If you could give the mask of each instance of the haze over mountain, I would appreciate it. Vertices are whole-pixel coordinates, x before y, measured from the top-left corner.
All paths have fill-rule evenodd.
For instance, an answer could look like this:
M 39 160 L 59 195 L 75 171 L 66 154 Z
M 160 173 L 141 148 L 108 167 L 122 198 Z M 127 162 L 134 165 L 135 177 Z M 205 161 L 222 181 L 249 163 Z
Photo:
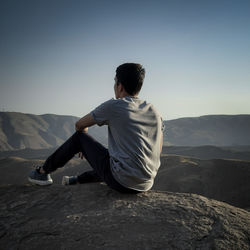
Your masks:
M 166 130 L 165 135 L 166 140 L 170 145 L 187 146 L 213 145 L 220 146 L 250 145 L 250 115 L 206 115 L 206 116 L 187 118 L 182 118 L 173 120 L 165 121 Z
M 164 137 L 164 145 L 191 146 L 207 145 L 222 146 L 250 145 L 250 115 L 212 115 L 192 118 L 182 118 L 174 120 L 164 121 L 165 126 Z M 72 116 L 65 116 L 50 114 L 40 115 L 36 115 L 13 112 L 0 112 L 0 151 L 24 149 L 27 148 L 38 149 L 55 147 L 61 145 L 74 131 L 74 124 L 80 118 Z M 94 126 L 89 129 L 89 133 L 102 143 L 107 145 L 107 129 L 104 125 L 103 127 Z
M 64 116 L 51 114 L 39 115 L 27 114 L 15 112 L 0 112 L 0 151 L 13 150 L 24 149 L 26 148 L 39 149 L 55 147 L 60 145 L 74 133 L 75 129 L 75 122 L 80 118 L 72 116 Z M 100 142 L 105 143 L 105 139 L 107 142 L 107 133 L 102 132 L 97 134 L 96 130 L 97 126 L 91 128 L 89 133 L 96 137 Z M 101 128 L 103 129 L 99 131 L 104 131 L 106 128 Z

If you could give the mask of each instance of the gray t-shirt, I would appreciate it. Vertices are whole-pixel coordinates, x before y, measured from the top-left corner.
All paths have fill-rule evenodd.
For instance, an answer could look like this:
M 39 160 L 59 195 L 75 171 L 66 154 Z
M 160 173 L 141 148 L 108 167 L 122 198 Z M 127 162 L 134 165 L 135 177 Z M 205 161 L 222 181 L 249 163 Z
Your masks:
M 136 97 L 124 97 L 126 98 L 111 99 L 103 103 L 91 112 L 92 116 L 99 126 L 108 125 L 108 148 L 110 156 L 110 164 L 112 173 L 115 179 L 122 185 L 128 188 L 140 191 L 148 191 L 153 185 L 154 179 L 160 166 L 160 148 L 162 133 L 162 121 L 161 117 L 154 107 L 149 103 Z

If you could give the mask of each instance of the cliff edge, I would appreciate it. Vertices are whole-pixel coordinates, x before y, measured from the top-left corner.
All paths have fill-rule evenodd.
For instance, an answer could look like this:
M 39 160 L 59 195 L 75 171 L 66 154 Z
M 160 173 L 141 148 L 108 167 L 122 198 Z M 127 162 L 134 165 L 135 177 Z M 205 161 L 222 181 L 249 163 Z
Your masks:
M 68 186 L 55 185 L 48 187 L 42 187 L 26 185 L 18 186 L 0 186 L 0 249 L 54 249 L 156 249 L 249 249 L 250 243 L 250 212 L 224 203 L 206 198 L 202 196 L 191 194 L 151 191 L 136 195 L 120 194 L 110 189 L 106 185 L 100 184 L 84 184 L 86 185 Z

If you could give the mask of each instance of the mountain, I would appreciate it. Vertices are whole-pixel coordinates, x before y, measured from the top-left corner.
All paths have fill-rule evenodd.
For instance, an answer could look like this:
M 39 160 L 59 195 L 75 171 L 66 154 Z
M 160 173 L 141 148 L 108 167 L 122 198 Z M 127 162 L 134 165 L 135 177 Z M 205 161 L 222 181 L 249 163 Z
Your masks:
M 169 145 L 182 146 L 195 146 L 206 145 L 225 146 L 246 145 L 250 145 L 250 115 L 208 115 L 206 116 L 197 117 L 191 118 L 182 118 L 173 120 L 165 121 L 165 139 Z
M 250 161 L 216 159 L 210 160 L 202 160 L 197 158 L 169 155 L 162 155 L 161 160 L 161 166 L 155 179 L 153 189 L 158 190 L 176 192 L 194 193 L 217 200 L 226 202 L 232 205 L 249 209 L 250 207 L 250 181 L 249 183 L 250 175 Z
M 164 121 L 165 126 L 164 137 L 164 145 L 187 146 L 198 146 L 203 145 L 226 146 L 250 145 L 250 115 L 211 115 L 192 118 L 182 118 L 174 120 Z M 75 122 L 80 118 L 72 116 L 64 116 L 51 114 L 39 115 L 26 114 L 14 112 L 0 112 L 0 151 L 17 150 L 28 148 L 35 149 L 39 149 L 56 147 L 60 145 L 75 132 L 74 126 Z M 94 126 L 89 129 L 89 133 L 102 143 L 107 145 L 107 126 L 102 127 Z
M 186 146 L 164 146 L 162 152 L 163 154 L 174 155 L 188 156 L 196 158 L 205 159 L 203 160 L 216 159 L 234 159 L 250 161 L 250 146 L 238 146 L 224 147 L 212 146 L 206 145 L 208 146 L 192 146 L 194 147 Z M 0 153 L 0 158 L 1 156 L 1 151 Z
M 54 147 L 63 142 L 72 134 L 74 127 L 71 125 L 78 120 L 74 117 L 68 116 L 61 116 L 48 114 L 37 116 L 39 115 L 26 114 L 13 112 L 0 112 L 0 150 L 11 150 L 27 148 L 39 149 L 42 148 Z
M 186 249 L 239 249 L 244 250 L 249 249 L 250 229 L 250 213 L 245 210 L 231 206 L 225 203 L 209 199 L 199 195 L 191 194 L 151 191 L 135 195 L 118 193 L 101 184 L 87 184 L 83 185 L 69 186 L 54 185 L 49 187 L 25 186 L 0 186 L 0 215 L 1 219 L 0 230 L 0 241 L 1 249 L 38 249 L 101 249 L 105 250 L 116 249 L 126 250 L 131 249 Z
M 72 116 L 66 116 L 50 114 L 40 115 L 27 114 L 14 112 L 0 112 L 0 151 L 15 150 L 23 149 L 27 148 L 38 149 L 55 147 L 60 145 L 74 133 L 75 129 L 75 122 L 80 118 Z M 104 144 L 107 139 L 107 133 L 101 132 L 100 131 L 105 131 L 105 128 L 99 129 L 95 126 L 96 127 L 91 128 L 89 133 L 99 140 Z

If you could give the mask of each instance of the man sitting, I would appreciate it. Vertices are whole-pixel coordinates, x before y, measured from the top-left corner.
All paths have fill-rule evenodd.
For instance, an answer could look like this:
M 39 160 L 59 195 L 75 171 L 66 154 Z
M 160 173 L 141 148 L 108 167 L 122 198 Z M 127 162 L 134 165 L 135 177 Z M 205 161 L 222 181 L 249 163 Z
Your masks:
M 63 184 L 69 184 L 83 183 L 97 181 L 103 181 L 110 187 L 120 192 L 127 193 L 135 193 L 149 190 L 153 185 L 155 177 L 160 166 L 160 154 L 162 149 L 163 133 L 162 131 L 163 125 L 161 117 L 153 105 L 139 98 L 138 95 L 141 89 L 145 75 L 145 71 L 142 65 L 133 63 L 126 63 L 119 66 L 116 70 L 114 89 L 116 99 L 111 99 L 101 104 L 88 114 L 75 123 L 76 132 L 46 160 L 43 166 L 39 166 L 30 172 L 29 177 L 30 182 L 40 185 L 48 185 L 54 183 L 49 174 L 58 168 L 63 167 L 75 154 L 79 153 L 80 157 L 85 157 L 93 169 L 78 176 L 63 176 Z M 108 149 L 95 140 L 87 133 L 88 127 L 95 125 L 108 125 Z

